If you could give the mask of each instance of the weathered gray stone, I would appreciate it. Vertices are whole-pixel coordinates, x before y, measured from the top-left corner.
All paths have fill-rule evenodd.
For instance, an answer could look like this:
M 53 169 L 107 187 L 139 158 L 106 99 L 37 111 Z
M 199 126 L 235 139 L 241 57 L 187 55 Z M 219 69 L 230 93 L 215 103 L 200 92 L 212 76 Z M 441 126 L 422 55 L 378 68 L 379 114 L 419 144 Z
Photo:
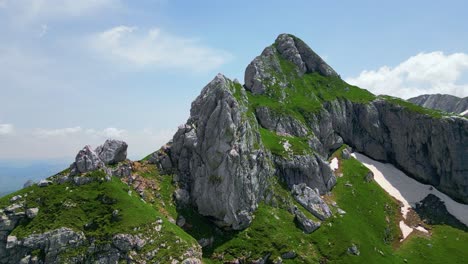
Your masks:
M 280 256 L 284 259 L 293 259 L 297 257 L 297 255 L 295 251 L 289 251 L 284 253 Z
M 133 169 L 131 163 L 124 163 L 122 164 L 118 164 L 120 165 L 116 168 L 111 170 L 111 175 L 116 177 L 123 178 L 131 176 L 132 174 Z
M 136 245 L 134 236 L 129 234 L 118 234 L 113 236 L 113 245 L 120 250 L 124 252 L 127 252 L 133 249 L 135 246 Z
M 313 232 L 318 229 L 321 225 L 319 222 L 315 222 L 310 219 L 307 218 L 301 211 L 296 208 L 294 211 L 295 219 L 296 222 L 301 229 L 307 234 L 309 234 Z
M 345 148 L 343 149 L 341 155 L 342 153 L 342 158 L 345 159 L 349 159 L 351 156 L 351 150 L 350 152 L 349 148 Z
M 360 252 L 358 248 L 355 244 L 352 244 L 352 246 L 348 248 L 348 253 L 352 254 L 353 255 L 359 256 L 360 254 Z
M 177 219 L 176 223 L 179 227 L 183 227 L 186 223 L 186 221 L 185 217 L 184 217 L 181 215 L 179 215 Z
M 183 259 L 182 264 L 202 264 L 202 261 L 200 259 L 196 258 L 188 258 L 184 260 Z
M 111 164 L 115 164 L 117 163 L 125 160 L 127 155 L 127 150 L 128 144 L 123 141 L 109 139 L 107 140 L 106 140 L 104 144 L 96 148 L 95 152 L 99 157 L 106 165 Z
M 318 189 L 321 195 L 322 194 L 329 192 L 336 183 L 336 178 L 328 163 L 319 156 L 315 154 L 308 155 L 296 155 L 288 158 L 280 157 L 274 157 L 275 166 L 277 170 L 277 174 L 284 179 L 284 180 L 291 189 L 293 185 L 304 183 L 311 188 Z
M 21 199 L 23 197 L 20 195 L 17 195 L 13 196 L 10 200 L 10 202 L 15 202 Z
M 18 240 L 16 236 L 8 236 L 6 242 L 7 242 L 6 245 L 6 249 L 10 249 L 14 247 L 18 244 Z
M 9 213 L 13 213 L 20 209 L 23 209 L 23 203 L 15 203 L 8 206 L 9 207 L 4 208 L 4 212 Z
M 26 211 L 26 213 L 27 217 L 31 219 L 36 217 L 39 211 L 39 208 L 28 208 Z
M 80 150 L 75 159 L 75 161 L 71 166 L 71 176 L 73 176 L 81 173 L 85 173 L 90 171 L 94 171 L 105 167 L 104 163 L 95 152 L 95 151 L 92 150 L 91 146 L 87 145 L 81 150 Z
M 51 184 L 52 184 L 52 181 L 46 180 L 40 180 L 38 184 L 39 187 L 46 187 Z
M 305 184 L 300 184 L 292 186 L 292 194 L 295 199 L 306 209 L 315 216 L 321 220 L 324 220 L 330 217 L 332 213 L 328 206 L 321 198 L 318 193 L 309 187 Z
M 218 75 L 215 79 L 206 86 L 196 100 L 192 103 L 191 116 L 185 125 L 181 126 L 174 136 L 172 144 L 169 149 L 171 164 L 176 172 L 179 185 L 190 193 L 190 199 L 200 214 L 213 217 L 220 226 L 228 226 L 234 229 L 242 229 L 249 225 L 262 193 L 267 185 L 265 181 L 272 171 L 265 157 L 261 142 L 256 131 L 257 122 L 246 120 L 247 104 L 245 95 L 238 99 L 234 95 L 236 87 L 234 83 L 222 75 Z
M 77 176 L 73 178 L 73 181 L 75 185 L 79 186 L 83 185 L 88 184 L 94 181 L 96 179 L 94 179 L 90 177 L 81 176 Z
M 178 206 L 185 206 L 189 205 L 190 201 L 190 195 L 187 190 L 178 188 L 180 189 L 175 190 L 174 195 L 175 201 L 176 201 Z
M 287 134 L 295 136 L 303 137 L 308 134 L 308 130 L 306 126 L 300 121 L 294 118 L 293 116 L 277 113 L 273 110 L 271 108 L 262 106 L 263 107 L 257 107 L 255 111 L 259 124 L 263 127 L 281 134 Z

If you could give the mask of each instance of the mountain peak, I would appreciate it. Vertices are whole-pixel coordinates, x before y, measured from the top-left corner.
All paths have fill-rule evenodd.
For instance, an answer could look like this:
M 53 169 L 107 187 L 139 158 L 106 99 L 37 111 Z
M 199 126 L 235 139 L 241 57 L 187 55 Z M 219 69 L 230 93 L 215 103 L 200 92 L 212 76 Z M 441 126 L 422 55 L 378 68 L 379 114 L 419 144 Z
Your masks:
M 274 45 L 282 57 L 289 61 L 293 63 L 300 69 L 301 73 L 310 73 L 317 72 L 324 76 L 334 76 L 338 77 L 338 75 L 332 67 L 331 67 L 303 41 L 294 35 L 283 33 L 278 36 L 276 40 Z
M 256 57 L 247 67 L 245 73 L 245 88 L 255 94 L 262 94 L 266 91 L 268 87 L 278 85 L 283 88 L 287 86 L 287 82 L 285 78 L 287 74 L 287 70 L 283 66 L 283 62 L 292 63 L 296 73 L 301 76 L 307 73 L 318 73 L 323 76 L 328 77 L 339 77 L 339 75 L 318 55 L 306 44 L 302 40 L 291 34 L 280 34 L 276 39 L 274 44 L 265 48 L 261 55 Z

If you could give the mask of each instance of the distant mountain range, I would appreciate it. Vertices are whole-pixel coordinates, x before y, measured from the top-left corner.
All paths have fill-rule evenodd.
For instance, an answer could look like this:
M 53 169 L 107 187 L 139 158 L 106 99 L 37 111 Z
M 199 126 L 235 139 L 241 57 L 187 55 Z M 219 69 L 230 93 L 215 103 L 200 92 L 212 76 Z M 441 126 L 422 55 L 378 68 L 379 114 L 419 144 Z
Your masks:
M 421 106 L 428 108 L 440 110 L 447 112 L 451 112 L 464 115 L 468 115 L 468 97 L 461 98 L 452 95 L 444 94 L 427 94 L 423 95 L 408 99 L 408 101 Z

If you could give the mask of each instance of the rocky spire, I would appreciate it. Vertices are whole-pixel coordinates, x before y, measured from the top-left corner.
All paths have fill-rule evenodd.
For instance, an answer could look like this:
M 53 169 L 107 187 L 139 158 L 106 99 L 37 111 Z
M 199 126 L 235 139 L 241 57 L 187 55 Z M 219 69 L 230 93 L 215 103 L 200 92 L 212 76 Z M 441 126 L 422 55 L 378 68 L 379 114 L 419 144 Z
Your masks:
M 289 34 L 280 34 L 277 38 L 274 44 L 266 48 L 261 55 L 257 57 L 250 63 L 246 69 L 244 78 L 246 89 L 255 94 L 263 94 L 267 88 L 274 85 L 278 85 L 284 89 L 287 85 L 286 74 L 281 67 L 280 58 L 293 63 L 296 67 L 296 73 L 300 76 L 306 73 L 312 73 L 316 72 L 324 76 L 331 77 L 340 77 L 337 73 L 318 55 L 306 44 L 298 38 Z

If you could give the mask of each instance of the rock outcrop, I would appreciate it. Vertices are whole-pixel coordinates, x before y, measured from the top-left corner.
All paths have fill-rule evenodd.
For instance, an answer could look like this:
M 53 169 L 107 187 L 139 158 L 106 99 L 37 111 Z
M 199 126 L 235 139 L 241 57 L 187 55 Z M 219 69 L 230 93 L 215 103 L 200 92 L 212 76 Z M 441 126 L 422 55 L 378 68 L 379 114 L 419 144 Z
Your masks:
M 94 150 L 88 145 L 78 152 L 76 156 L 75 161 L 70 167 L 70 172 L 69 176 L 74 176 L 101 169 L 105 170 L 108 175 L 123 177 L 128 176 L 131 171 L 131 165 L 127 164 L 123 164 L 114 168 L 107 168 L 106 165 L 113 165 L 125 161 L 127 156 L 127 142 L 109 139 L 108 138 L 103 145 L 99 146 Z M 76 181 L 82 183 L 85 179 L 80 179 L 75 177 Z M 68 181 L 62 177 L 61 181 Z
M 91 147 L 92 146 L 87 145 L 81 150 L 80 150 L 75 159 L 75 162 L 71 165 L 71 169 L 72 175 L 89 172 L 89 171 L 93 171 L 99 169 L 104 168 L 104 163 L 99 157 L 96 153 Z
M 468 97 L 461 98 L 452 95 L 444 94 L 426 94 L 422 95 L 408 99 L 407 101 L 411 102 L 418 105 L 428 108 L 440 110 L 447 112 L 449 112 L 466 115 L 468 116 Z
M 257 123 L 247 115 L 246 95 L 241 93 L 239 99 L 234 95 L 237 91 L 242 92 L 241 86 L 221 75 L 217 75 L 215 79 L 208 84 L 192 104 L 190 117 L 185 125 L 181 126 L 175 135 L 171 147 L 165 149 L 166 155 L 159 155 L 160 167 L 176 171 L 179 184 L 189 192 L 191 201 L 200 214 L 213 217 L 220 226 L 228 226 L 234 229 L 242 229 L 248 226 L 252 220 L 252 216 L 267 184 L 267 178 L 272 175 L 272 169 L 268 161 L 258 133 Z
M 303 184 L 294 185 L 292 188 L 292 194 L 296 201 L 316 217 L 322 221 L 332 216 L 332 212 L 328 206 L 321 198 L 318 192 L 310 188 L 306 184 L 302 183 Z
M 95 152 L 104 163 L 104 164 L 108 165 L 112 165 L 120 162 L 125 160 L 127 156 L 127 148 L 128 146 L 126 142 L 117 140 L 107 139 L 104 144 L 96 148 Z

